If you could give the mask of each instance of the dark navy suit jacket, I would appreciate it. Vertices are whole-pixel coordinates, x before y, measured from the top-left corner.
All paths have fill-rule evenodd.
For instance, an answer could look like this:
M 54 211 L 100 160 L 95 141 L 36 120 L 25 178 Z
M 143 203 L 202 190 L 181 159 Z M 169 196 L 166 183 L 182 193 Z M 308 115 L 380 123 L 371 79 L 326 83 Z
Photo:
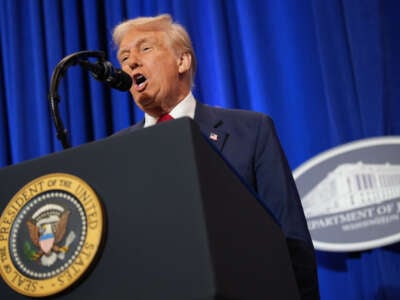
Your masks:
M 297 190 L 288 163 L 277 136 L 273 122 L 267 115 L 255 112 L 243 110 L 215 108 L 197 102 L 194 119 L 199 126 L 201 131 L 219 151 L 226 160 L 236 171 L 250 188 L 257 194 L 259 199 L 277 220 L 286 238 L 298 286 L 303 299 L 319 299 L 317 272 L 314 251 Z M 135 130 L 144 127 L 144 120 L 125 130 L 127 131 Z

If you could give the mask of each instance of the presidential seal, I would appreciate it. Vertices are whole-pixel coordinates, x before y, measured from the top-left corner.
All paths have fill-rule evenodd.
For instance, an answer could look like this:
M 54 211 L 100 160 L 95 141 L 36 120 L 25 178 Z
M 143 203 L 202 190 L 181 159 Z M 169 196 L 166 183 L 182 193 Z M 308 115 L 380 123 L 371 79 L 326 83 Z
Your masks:
M 32 297 L 44 297 L 58 293 L 66 289 L 79 280 L 92 264 L 100 247 L 104 230 L 103 213 L 100 201 L 91 187 L 78 177 L 69 174 L 59 173 L 53 173 L 35 179 L 27 184 L 17 192 L 7 205 L 0 218 L 0 274 L 4 280 L 12 289 L 21 294 Z

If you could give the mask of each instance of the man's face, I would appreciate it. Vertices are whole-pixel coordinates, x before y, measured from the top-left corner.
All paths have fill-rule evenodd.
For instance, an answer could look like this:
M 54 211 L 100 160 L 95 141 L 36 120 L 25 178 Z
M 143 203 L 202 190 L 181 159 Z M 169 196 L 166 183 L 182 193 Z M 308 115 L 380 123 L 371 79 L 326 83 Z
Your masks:
M 136 29 L 131 29 L 126 33 L 121 41 L 118 54 L 118 58 L 121 64 L 123 70 L 132 76 L 133 82 L 130 91 L 137 105 L 143 110 L 153 116 L 158 116 L 169 111 L 181 100 L 185 97 L 188 92 L 182 85 L 185 84 L 179 79 L 182 72 L 181 61 L 167 41 L 167 37 L 166 33 L 158 31 L 140 31 Z

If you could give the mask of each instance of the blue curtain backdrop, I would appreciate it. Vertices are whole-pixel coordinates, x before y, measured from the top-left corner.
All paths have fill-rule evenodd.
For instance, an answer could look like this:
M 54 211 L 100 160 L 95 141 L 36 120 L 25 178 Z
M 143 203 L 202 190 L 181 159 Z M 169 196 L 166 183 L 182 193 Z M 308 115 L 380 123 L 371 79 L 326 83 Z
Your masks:
M 400 2 L 379 0 L 307 0 L 291 1 L 205 0 L 199 1 L 175 0 L 80 0 L 0 0 L 0 168 L 9 165 L 62 150 L 49 114 L 47 97 L 51 74 L 56 65 L 63 57 L 80 50 L 103 50 L 116 66 L 115 51 L 111 41 L 111 29 L 122 20 L 138 16 L 168 13 L 187 28 L 193 40 L 199 63 L 194 93 L 198 100 L 217 106 L 248 109 L 269 114 L 275 121 L 279 135 L 293 169 L 320 152 L 343 143 L 369 137 L 400 134 Z M 78 67 L 71 67 L 59 87 L 61 115 L 73 146 L 103 138 L 139 120 L 142 116 L 127 93 L 111 90 L 93 79 Z M 378 249 L 354 253 L 317 253 L 322 299 L 400 299 L 400 248 L 398 244 Z

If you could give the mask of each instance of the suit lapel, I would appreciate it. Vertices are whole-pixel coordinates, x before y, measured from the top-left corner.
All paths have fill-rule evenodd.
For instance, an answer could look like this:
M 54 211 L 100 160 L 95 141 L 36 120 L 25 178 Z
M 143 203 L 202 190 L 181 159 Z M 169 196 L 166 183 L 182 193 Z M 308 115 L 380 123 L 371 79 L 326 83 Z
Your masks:
M 142 129 L 144 126 L 144 118 L 143 120 L 127 128 L 121 130 L 113 134 L 116 135 L 121 135 L 130 133 L 139 129 Z
M 131 130 L 135 130 L 144 128 L 144 125 L 145 121 L 143 118 L 141 121 L 137 123 L 130 127 Z
M 224 122 L 216 113 L 215 109 L 212 108 L 197 101 L 194 119 L 199 126 L 202 133 L 218 150 L 222 152 L 228 138 L 229 134 L 223 130 L 224 126 Z

